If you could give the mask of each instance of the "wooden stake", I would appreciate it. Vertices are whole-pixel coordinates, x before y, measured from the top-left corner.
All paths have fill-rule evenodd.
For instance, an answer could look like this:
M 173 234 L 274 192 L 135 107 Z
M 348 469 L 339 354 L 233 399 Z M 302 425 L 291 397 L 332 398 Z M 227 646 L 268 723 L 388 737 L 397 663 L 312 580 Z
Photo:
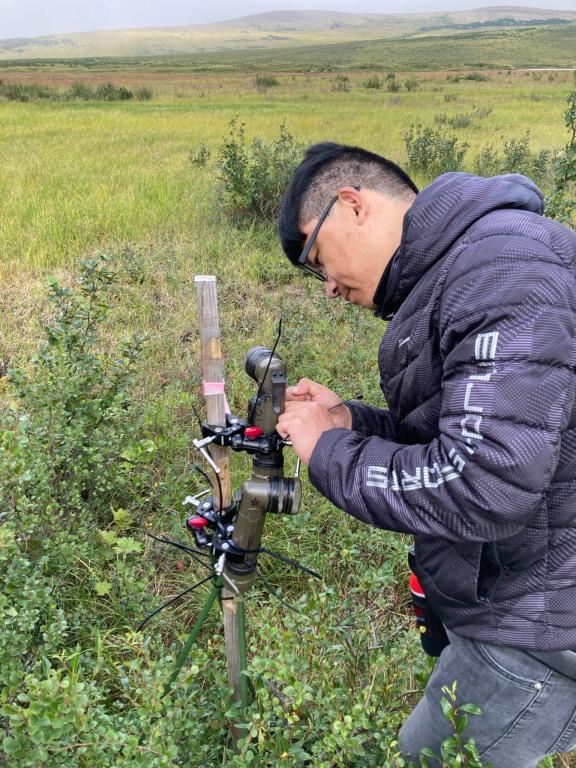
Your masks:
M 201 350 L 202 368 L 208 423 L 212 425 L 226 426 L 224 383 L 224 365 L 221 348 L 215 276 L 197 275 L 195 279 L 195 285 L 201 342 Z M 220 482 L 223 498 L 219 499 L 219 487 L 215 477 L 212 484 L 216 507 L 227 507 L 231 500 L 231 488 L 228 449 L 212 444 L 209 449 L 214 461 L 220 469 Z
M 207 409 L 207 420 L 210 425 L 225 426 L 224 366 L 221 348 L 215 276 L 205 276 L 197 275 L 195 279 L 195 285 L 201 341 L 201 350 L 204 390 Z M 242 650 L 241 634 L 245 632 L 243 613 L 237 604 L 243 599 L 225 583 L 221 591 L 224 630 L 227 660 L 228 685 L 233 689 L 233 701 L 243 701 L 241 680 Z M 220 468 L 220 479 L 223 499 L 219 499 L 219 491 L 216 477 L 213 482 L 214 499 L 224 507 L 231 503 L 231 489 L 228 448 L 210 445 L 210 452 L 215 462 Z M 238 750 L 238 741 L 243 732 L 235 725 L 231 723 L 230 728 L 234 750 Z

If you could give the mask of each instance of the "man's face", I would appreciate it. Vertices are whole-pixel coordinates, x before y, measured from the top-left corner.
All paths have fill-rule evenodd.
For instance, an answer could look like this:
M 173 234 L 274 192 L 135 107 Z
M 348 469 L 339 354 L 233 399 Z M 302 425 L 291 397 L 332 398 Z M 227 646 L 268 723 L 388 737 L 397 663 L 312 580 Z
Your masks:
M 373 298 L 384 269 L 400 242 L 403 216 L 409 205 L 404 205 L 400 211 L 398 204 L 371 190 L 347 187 L 340 190 L 338 197 L 317 233 L 316 239 L 309 252 L 307 261 L 310 266 L 322 272 L 325 278 L 324 287 L 328 298 L 341 298 L 348 302 L 368 308 L 374 308 Z M 319 219 L 313 218 L 302 227 L 302 231 L 309 239 Z

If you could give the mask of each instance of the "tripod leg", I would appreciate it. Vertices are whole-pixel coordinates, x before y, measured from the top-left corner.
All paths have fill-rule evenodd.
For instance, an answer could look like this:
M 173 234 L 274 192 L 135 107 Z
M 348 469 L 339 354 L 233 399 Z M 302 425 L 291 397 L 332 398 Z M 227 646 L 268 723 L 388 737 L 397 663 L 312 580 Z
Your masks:
M 241 705 L 242 710 L 249 704 L 249 683 L 246 673 L 246 633 L 244 603 L 243 598 L 225 586 L 222 591 L 222 602 L 223 618 L 227 663 L 228 683 L 232 691 L 232 702 Z M 245 731 L 232 721 L 229 725 L 230 734 L 233 750 L 238 753 L 238 743 L 241 738 L 246 735 Z
M 177 658 L 174 670 L 165 685 L 163 695 L 165 695 L 169 692 L 181 669 L 193 645 L 197 638 L 215 600 L 216 600 L 220 593 L 218 582 L 209 594 L 206 601 L 190 634 L 186 642 Z
M 249 681 L 247 674 L 246 634 L 245 605 L 243 599 L 238 599 L 238 644 L 240 667 L 240 699 L 243 710 L 248 706 L 250 698 Z

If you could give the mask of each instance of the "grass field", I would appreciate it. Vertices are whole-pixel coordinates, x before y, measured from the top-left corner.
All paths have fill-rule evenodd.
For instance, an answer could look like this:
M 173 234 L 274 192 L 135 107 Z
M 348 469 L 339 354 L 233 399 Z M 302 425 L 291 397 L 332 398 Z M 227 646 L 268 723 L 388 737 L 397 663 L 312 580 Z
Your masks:
M 486 82 L 462 81 L 455 84 L 439 73 L 419 78 L 419 91 L 394 94 L 362 87 L 371 73 L 350 75 L 350 92 L 337 92 L 335 75 L 279 75 L 277 85 L 259 94 L 251 75 L 166 76 L 154 72 L 141 79 L 158 95 L 153 102 L 106 105 L 85 103 L 0 103 L 2 152 L 5 159 L 2 182 L 0 245 L 3 263 L 14 261 L 42 268 L 68 262 L 87 248 L 154 237 L 191 238 L 218 205 L 212 165 L 204 168 L 192 167 L 188 153 L 203 143 L 212 151 L 212 164 L 233 117 L 238 116 L 245 122 L 248 136 L 273 137 L 284 120 L 292 133 L 307 144 L 327 138 L 367 146 L 402 163 L 406 160 L 402 136 L 412 122 L 432 124 L 435 114 L 457 115 L 484 108 L 488 115 L 473 120 L 472 126 L 456 131 L 460 139 L 470 144 L 470 161 L 481 145 L 522 137 L 528 131 L 534 149 L 557 149 L 564 143 L 563 100 L 573 81 L 571 73 L 501 73 L 490 73 Z M 6 81 L 47 82 L 63 88 L 75 79 L 70 73 L 51 74 L 15 73 Z M 137 73 L 92 73 L 83 83 L 110 81 L 131 86 L 139 82 Z
M 319 587 L 282 565 L 265 563 L 262 570 L 305 615 L 294 614 L 257 587 L 249 602 L 252 668 L 259 695 L 248 716 L 254 745 L 235 757 L 222 747 L 226 702 L 221 641 L 216 611 L 171 704 L 160 698 L 161 685 L 203 599 L 196 593 L 162 615 L 141 635 L 132 631 L 144 613 L 200 577 L 193 563 L 152 546 L 142 536 L 144 528 L 185 540 L 181 498 L 199 487 L 189 440 L 198 433 L 191 406 L 202 407 L 192 278 L 197 273 L 217 274 L 229 396 L 233 409 L 242 414 L 253 386 L 243 371 L 243 355 L 252 345 L 272 345 L 279 315 L 285 323 L 280 352 L 287 359 L 291 379 L 310 375 L 349 397 L 361 391 L 368 402 L 380 402 L 375 352 L 383 325 L 369 314 L 327 303 L 315 285 L 302 279 L 284 264 L 272 225 L 237 224 L 223 212 L 216 169 L 219 150 L 234 117 L 245 123 L 248 137 L 276 138 L 281 122 L 303 143 L 329 139 L 361 145 L 405 163 L 404 132 L 416 122 L 434 126 L 435 115 L 475 114 L 469 127 L 449 131 L 468 144 L 467 169 L 481 147 L 529 136 L 533 150 L 561 148 L 566 140 L 563 116 L 566 95 L 574 86 L 572 72 L 485 71 L 486 81 L 453 80 L 454 72 L 396 73 L 400 92 L 366 89 L 366 79 L 380 70 L 347 71 L 349 91 L 339 91 L 335 72 L 295 73 L 278 68 L 278 84 L 258 91 L 253 72 L 197 73 L 192 66 L 163 67 L 156 61 L 150 65 L 4 67 L 0 75 L 6 82 L 43 83 L 62 90 L 75 81 L 151 87 L 155 96 L 148 102 L 100 103 L 66 101 L 0 102 L 0 276 L 2 280 L 1 369 L 25 365 L 41 339 L 43 323 L 54 315 L 43 300 L 45 280 L 52 272 L 70 286 L 81 258 L 109 252 L 119 282 L 101 349 L 113 349 L 131 330 L 148 335 L 131 395 L 139 431 L 155 444 L 152 463 L 142 466 L 141 495 L 124 498 L 127 534 L 140 544 L 143 553 L 113 557 L 94 531 L 99 526 L 115 530 L 112 516 L 81 529 L 94 537 L 72 554 L 57 542 L 70 560 L 46 575 L 53 591 L 51 611 L 64 610 L 69 626 L 44 662 L 38 637 L 26 650 L 27 665 L 2 702 L 2 726 L 13 733 L 3 758 L 7 766 L 57 767 L 254 766 L 401 766 L 395 755 L 395 731 L 422 691 L 430 667 L 410 626 L 404 540 L 359 525 L 331 507 L 306 483 L 302 514 L 292 519 L 267 522 L 267 545 L 320 571 L 324 580 Z M 37 720 L 19 710 L 14 691 L 41 703 Z M 190 161 L 202 144 L 211 152 L 206 166 Z M 245 459 L 235 459 L 235 487 L 249 466 Z M 2 392 L 5 413 L 14 395 L 3 375 Z M 419 90 L 409 93 L 402 83 L 415 75 Z M 567 756 L 547 765 L 575 766 Z M 44 717 L 65 722 L 61 729 L 42 721 Z M 322 756 L 310 763 L 302 755 L 308 752 Z M 273 698 L 279 686 L 287 698 Z

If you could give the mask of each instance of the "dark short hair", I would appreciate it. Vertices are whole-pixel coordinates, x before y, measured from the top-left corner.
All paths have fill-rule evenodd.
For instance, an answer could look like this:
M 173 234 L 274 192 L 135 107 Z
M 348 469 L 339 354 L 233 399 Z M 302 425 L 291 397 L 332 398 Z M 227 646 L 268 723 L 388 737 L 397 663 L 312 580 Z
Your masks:
M 278 226 L 279 237 L 285 253 L 292 262 L 296 264 L 306 238 L 300 228 L 312 218 L 319 216 L 322 209 L 342 186 L 356 186 L 373 189 L 394 198 L 408 199 L 419 191 L 407 173 L 393 162 L 379 155 L 361 148 L 329 142 L 322 142 L 309 147 L 303 160 L 292 175 L 282 201 Z

